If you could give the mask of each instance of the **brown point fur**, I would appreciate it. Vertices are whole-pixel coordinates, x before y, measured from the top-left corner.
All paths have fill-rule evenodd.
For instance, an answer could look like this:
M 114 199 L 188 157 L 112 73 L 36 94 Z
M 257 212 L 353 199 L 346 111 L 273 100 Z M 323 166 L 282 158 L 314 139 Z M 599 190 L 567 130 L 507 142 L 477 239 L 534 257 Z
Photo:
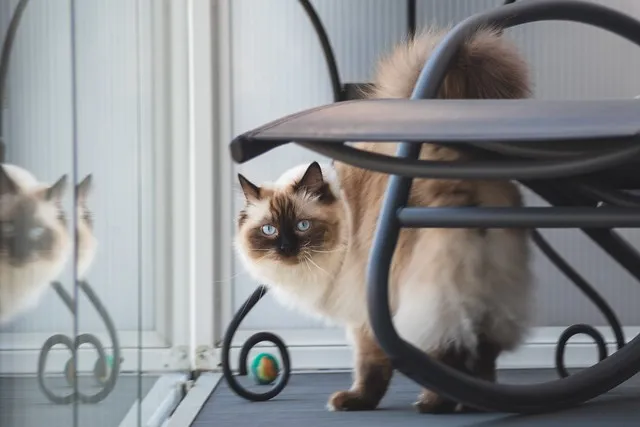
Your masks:
M 389 297 L 392 314 L 396 317 L 402 309 L 400 291 L 408 289 L 407 280 L 417 270 L 424 275 L 433 274 L 423 282 L 411 285 L 453 287 L 452 295 L 464 294 L 464 298 L 473 297 L 487 305 L 487 312 L 479 309 L 470 332 L 478 340 L 475 349 L 465 343 L 440 343 L 441 348 L 432 348 L 427 352 L 444 363 L 489 381 L 495 381 L 495 362 L 502 350 L 511 350 L 522 336 L 527 314 L 518 310 L 522 307 L 505 304 L 518 304 L 520 300 L 505 300 L 504 306 L 517 311 L 517 317 L 497 326 L 490 308 L 500 307 L 502 295 L 496 293 L 496 289 L 508 291 L 509 295 L 527 295 L 528 283 L 511 283 L 512 278 L 527 278 L 527 268 L 526 231 L 491 229 L 479 234 L 477 230 L 459 229 L 403 229 L 399 236 L 389 278 Z M 349 246 L 340 262 L 349 263 L 346 269 L 338 268 L 320 303 L 314 300 L 311 305 L 328 317 L 334 316 L 352 329 L 356 357 L 354 381 L 351 390 L 335 393 L 328 402 L 337 410 L 357 410 L 374 409 L 385 394 L 392 374 L 390 362 L 374 340 L 368 324 L 361 324 L 366 300 L 363 283 L 368 257 L 389 175 L 357 168 L 335 161 L 334 165 L 349 217 Z M 492 30 L 481 30 L 463 46 L 443 83 L 439 97 L 446 99 L 506 99 L 527 98 L 531 93 L 527 67 L 514 47 Z M 506 181 L 413 179 L 408 205 L 436 207 L 483 206 L 502 207 L 523 205 L 521 194 L 514 184 Z M 444 32 L 427 32 L 400 46 L 380 62 L 373 87 L 368 96 L 375 98 L 409 98 L 424 63 L 442 38 Z M 417 406 L 421 412 L 447 412 L 466 409 L 425 389 L 419 398 Z M 469 157 L 465 154 L 424 141 L 419 158 L 426 160 L 453 161 Z M 356 148 L 394 157 L 397 143 L 362 143 L 355 144 Z M 248 237 L 247 226 L 255 219 L 246 211 L 239 216 L 240 232 Z M 327 215 L 333 211 L 334 203 L 327 206 L 317 203 L 312 207 Z M 503 267 L 495 257 L 509 257 L 515 267 Z M 415 255 L 428 252 L 434 247 L 438 248 L 426 262 Z M 286 291 L 294 292 L 298 289 L 292 284 Z M 425 271 L 424 262 L 434 263 Z M 426 327 L 415 323 L 416 330 Z M 411 292 L 424 290 L 416 286 Z M 495 264 L 486 266 L 485 259 Z M 487 255 L 491 249 L 497 255 Z M 422 313 L 410 311 L 419 317 Z M 259 251 L 255 258 L 263 256 Z
M 480 30 L 463 45 L 443 83 L 439 95 L 440 99 L 507 99 L 528 98 L 531 94 L 528 66 L 514 45 L 499 34 L 497 30 L 488 28 Z M 411 41 L 398 46 L 379 61 L 373 83 L 365 95 L 370 98 L 408 98 L 411 94 L 423 66 L 433 51 L 446 34 L 446 31 L 429 29 L 418 35 Z
M 513 99 L 529 97 L 531 93 L 527 67 L 514 47 L 493 31 L 483 30 L 465 45 L 443 83 L 439 97 L 446 99 Z M 518 188 L 508 181 L 414 179 L 409 200 L 409 206 L 453 207 L 464 206 L 522 206 L 522 198 Z M 336 161 L 335 166 L 346 198 L 352 211 L 354 244 L 368 245 L 374 233 L 381 204 L 387 185 L 388 175 L 353 167 Z M 427 32 L 410 43 L 399 47 L 380 63 L 373 88 L 368 96 L 374 98 L 409 98 L 423 64 L 444 33 Z M 482 338 L 479 343 L 476 354 L 477 360 L 472 362 L 469 352 L 459 348 L 443 349 L 433 356 L 445 364 L 489 381 L 495 381 L 495 362 L 502 350 L 499 345 Z M 391 276 L 398 276 L 400 271 L 407 268 L 417 242 L 428 234 L 431 239 L 437 234 L 451 240 L 468 239 L 469 229 L 405 230 L 400 233 L 394 262 L 391 269 Z M 415 405 L 420 412 L 437 413 L 469 410 L 429 390 L 424 389 Z M 419 158 L 426 160 L 452 161 L 461 159 L 464 155 L 451 149 L 431 144 L 424 144 Z M 391 156 L 395 155 L 397 143 L 362 143 L 354 144 L 357 148 Z M 373 359 L 360 359 L 356 365 L 356 378 L 367 376 L 369 372 L 386 369 L 387 361 L 380 358 L 378 368 L 371 366 Z M 359 391 L 361 395 L 385 393 L 379 389 L 381 381 L 371 390 Z M 356 379 L 353 384 L 357 391 L 366 382 Z M 522 234 L 523 230 L 510 230 L 509 233 Z M 359 356 L 371 350 L 358 349 Z M 356 340 L 356 347 L 364 343 Z M 482 236 L 487 230 L 481 230 Z
M 330 397 L 329 404 L 334 410 L 345 411 L 374 410 L 386 393 L 393 374 L 393 368 L 390 361 L 373 337 L 371 331 L 365 328 L 356 328 L 351 330 L 355 348 L 355 370 L 353 384 L 350 390 L 337 392 Z

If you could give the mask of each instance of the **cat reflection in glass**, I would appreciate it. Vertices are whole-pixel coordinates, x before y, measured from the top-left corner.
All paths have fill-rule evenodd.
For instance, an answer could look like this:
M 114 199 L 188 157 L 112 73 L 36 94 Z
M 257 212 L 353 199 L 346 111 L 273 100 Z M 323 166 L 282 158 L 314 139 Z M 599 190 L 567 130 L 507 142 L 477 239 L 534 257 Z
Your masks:
M 67 176 L 63 175 L 52 185 L 40 182 L 32 173 L 18 166 L 4 163 L 0 168 L 0 324 L 6 324 L 20 314 L 35 308 L 49 285 L 61 274 L 71 254 L 72 246 L 71 237 L 67 227 L 67 216 L 62 206 L 62 201 L 67 187 Z M 78 277 L 83 277 L 91 263 L 95 252 L 96 243 L 92 232 L 91 216 L 86 204 L 86 199 L 91 187 L 91 177 L 89 174 L 78 186 L 76 205 L 78 210 Z

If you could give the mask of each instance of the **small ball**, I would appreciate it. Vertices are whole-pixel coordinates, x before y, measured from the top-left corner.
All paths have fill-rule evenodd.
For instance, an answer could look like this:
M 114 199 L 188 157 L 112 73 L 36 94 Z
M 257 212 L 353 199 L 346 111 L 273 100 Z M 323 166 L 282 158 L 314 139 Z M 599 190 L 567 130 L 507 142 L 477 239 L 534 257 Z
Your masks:
M 251 365 L 251 373 L 256 383 L 260 385 L 270 385 L 277 377 L 279 372 L 279 368 L 277 360 L 269 354 L 265 353 L 259 353 L 254 359 Z

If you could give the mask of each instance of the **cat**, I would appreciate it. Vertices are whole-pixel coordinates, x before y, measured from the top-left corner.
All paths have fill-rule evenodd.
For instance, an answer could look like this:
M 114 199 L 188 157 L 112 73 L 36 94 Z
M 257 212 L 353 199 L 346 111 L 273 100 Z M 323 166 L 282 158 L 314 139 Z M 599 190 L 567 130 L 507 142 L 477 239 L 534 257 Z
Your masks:
M 256 185 L 242 175 L 237 175 L 246 202 L 238 215 L 234 244 L 239 257 L 251 277 L 268 286 L 282 303 L 343 326 L 354 348 L 354 377 L 351 389 L 334 393 L 326 404 L 330 410 L 374 410 L 385 395 L 393 372 L 391 362 L 379 346 L 369 324 L 366 299 L 366 269 L 388 176 L 335 161 L 323 166 L 316 162 L 300 165 L 285 172 L 275 182 Z M 399 335 L 437 360 L 467 374 L 488 381 L 496 381 L 496 360 L 502 352 L 514 350 L 526 338 L 532 315 L 533 283 L 528 229 L 403 229 L 400 235 L 390 272 L 389 287 L 390 309 Z M 479 29 L 462 47 L 440 90 L 439 98 L 451 99 L 480 98 L 506 99 L 526 98 L 531 95 L 528 68 L 515 47 L 494 30 Z M 414 179 L 410 195 L 409 206 L 449 207 L 474 206 L 516 207 L 524 204 L 517 185 L 507 181 Z M 429 30 L 398 46 L 379 62 L 372 88 L 367 98 L 409 98 L 423 65 L 445 33 L 440 30 Z M 421 413 L 442 413 L 473 410 L 424 388 L 413 405 Z M 464 153 L 432 144 L 423 144 L 421 159 L 450 161 L 467 157 Z M 365 143 L 352 144 L 358 149 L 394 156 L 398 143 Z
M 5 163 L 0 166 L 0 324 L 5 324 L 21 313 L 35 308 L 51 281 L 61 274 L 71 252 L 71 240 L 67 228 L 67 220 L 61 202 L 66 189 L 67 176 L 63 175 L 52 186 L 39 182 L 34 175 L 19 166 Z
M 76 270 L 78 280 L 85 280 L 89 269 L 94 261 L 97 245 L 97 240 L 94 234 L 93 214 L 88 206 L 87 201 L 92 189 L 92 175 L 88 174 L 76 187 L 77 237 L 78 241 Z

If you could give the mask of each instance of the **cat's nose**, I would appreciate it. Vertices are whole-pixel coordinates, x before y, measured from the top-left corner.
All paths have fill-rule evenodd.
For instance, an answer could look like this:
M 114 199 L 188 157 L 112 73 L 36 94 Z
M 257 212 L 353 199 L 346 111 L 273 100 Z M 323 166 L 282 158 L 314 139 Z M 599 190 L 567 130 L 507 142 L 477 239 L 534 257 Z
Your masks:
M 10 253 L 11 257 L 17 261 L 25 261 L 29 258 L 31 253 L 31 249 L 29 244 L 26 239 L 15 238 L 12 242 L 10 246 Z
M 293 245 L 288 243 L 284 243 L 279 246 L 279 253 L 284 256 L 292 256 L 297 255 L 297 248 Z

